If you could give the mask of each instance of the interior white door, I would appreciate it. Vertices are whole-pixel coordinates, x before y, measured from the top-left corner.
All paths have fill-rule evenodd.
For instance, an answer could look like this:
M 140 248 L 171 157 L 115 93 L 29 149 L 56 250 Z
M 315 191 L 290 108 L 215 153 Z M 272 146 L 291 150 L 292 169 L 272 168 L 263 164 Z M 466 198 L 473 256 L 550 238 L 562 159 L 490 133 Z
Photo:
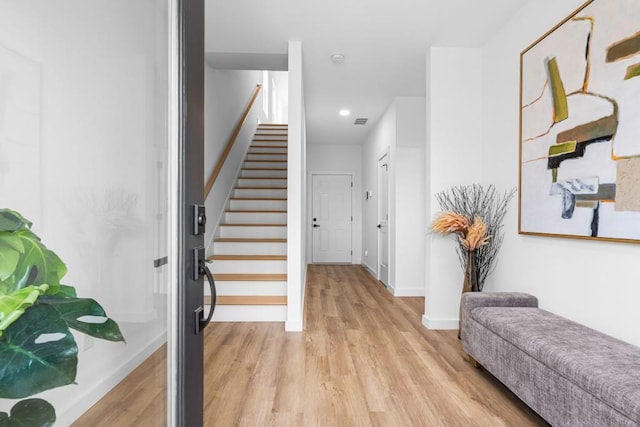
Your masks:
M 351 263 L 351 228 L 352 224 L 351 203 L 352 180 L 350 175 L 312 175 L 312 193 L 313 197 L 312 216 L 313 263 Z
M 389 283 L 389 236 L 388 230 L 389 214 L 389 200 L 388 196 L 389 190 L 389 180 L 388 176 L 389 170 L 389 155 L 385 154 L 378 161 L 378 228 L 378 279 L 387 286 Z

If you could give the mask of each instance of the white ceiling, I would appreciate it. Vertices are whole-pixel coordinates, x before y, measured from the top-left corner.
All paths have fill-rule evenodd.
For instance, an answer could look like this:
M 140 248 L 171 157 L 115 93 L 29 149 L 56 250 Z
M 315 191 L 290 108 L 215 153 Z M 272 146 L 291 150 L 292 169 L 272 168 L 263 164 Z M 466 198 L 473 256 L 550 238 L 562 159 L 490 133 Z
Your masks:
M 357 144 L 362 142 L 395 96 L 425 96 L 425 54 L 431 46 L 481 47 L 496 29 L 516 12 L 527 0 L 249 0 L 206 0 L 206 50 L 209 58 L 226 59 L 227 64 L 261 56 L 274 59 L 286 54 L 288 40 L 302 41 L 307 135 L 308 143 Z M 347 57 L 343 64 L 332 64 L 330 57 L 333 53 L 342 53 Z M 369 117 L 367 126 L 353 126 L 356 117 Z M 337 112 L 343 108 L 351 109 L 351 117 L 340 117 Z M 228 53 L 259 54 L 241 56 L 239 61 Z

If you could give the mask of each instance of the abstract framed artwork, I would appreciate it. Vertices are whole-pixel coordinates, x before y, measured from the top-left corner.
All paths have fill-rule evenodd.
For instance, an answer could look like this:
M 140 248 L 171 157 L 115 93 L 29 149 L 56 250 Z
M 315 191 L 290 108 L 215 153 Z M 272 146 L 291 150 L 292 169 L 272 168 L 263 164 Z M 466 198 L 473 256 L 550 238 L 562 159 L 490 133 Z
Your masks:
M 519 233 L 537 235 L 632 242 L 640 243 L 640 0 L 590 0 L 576 11 L 521 53 L 520 124 Z

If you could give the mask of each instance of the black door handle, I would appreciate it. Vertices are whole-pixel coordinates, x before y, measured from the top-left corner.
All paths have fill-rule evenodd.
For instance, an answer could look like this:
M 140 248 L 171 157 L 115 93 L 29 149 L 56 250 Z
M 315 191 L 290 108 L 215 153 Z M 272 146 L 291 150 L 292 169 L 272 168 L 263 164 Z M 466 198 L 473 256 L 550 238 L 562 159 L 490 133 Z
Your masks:
M 204 307 L 202 306 L 198 307 L 193 313 L 194 319 L 194 331 L 196 335 L 198 334 L 208 325 L 212 318 L 214 311 L 217 297 L 215 283 L 212 273 L 206 265 L 205 250 L 203 247 L 199 247 L 192 250 L 192 279 L 196 281 L 201 281 L 197 284 L 202 287 L 201 277 L 205 274 L 211 291 L 211 301 L 209 313 L 205 320 L 204 315 Z
M 215 282 L 212 274 L 207 266 L 203 264 L 200 267 L 200 272 L 206 276 L 210 288 L 211 296 L 211 301 L 209 313 L 206 319 L 202 319 L 202 312 L 200 312 L 200 317 L 198 321 L 199 332 L 200 331 L 207 327 L 211 320 L 215 309 L 217 297 Z
M 320 225 L 318 224 L 313 224 L 314 229 L 315 228 L 320 227 Z
M 382 227 L 381 223 L 380 225 L 379 223 L 377 226 L 378 229 L 381 229 Z

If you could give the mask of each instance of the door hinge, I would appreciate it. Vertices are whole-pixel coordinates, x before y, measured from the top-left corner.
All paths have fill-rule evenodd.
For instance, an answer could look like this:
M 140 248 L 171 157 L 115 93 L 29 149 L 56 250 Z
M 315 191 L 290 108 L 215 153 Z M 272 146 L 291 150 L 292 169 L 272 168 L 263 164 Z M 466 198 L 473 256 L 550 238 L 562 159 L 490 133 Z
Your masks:
M 350 254 L 353 255 L 353 251 L 351 249 Z
M 351 182 L 351 186 L 353 189 L 353 182 Z

